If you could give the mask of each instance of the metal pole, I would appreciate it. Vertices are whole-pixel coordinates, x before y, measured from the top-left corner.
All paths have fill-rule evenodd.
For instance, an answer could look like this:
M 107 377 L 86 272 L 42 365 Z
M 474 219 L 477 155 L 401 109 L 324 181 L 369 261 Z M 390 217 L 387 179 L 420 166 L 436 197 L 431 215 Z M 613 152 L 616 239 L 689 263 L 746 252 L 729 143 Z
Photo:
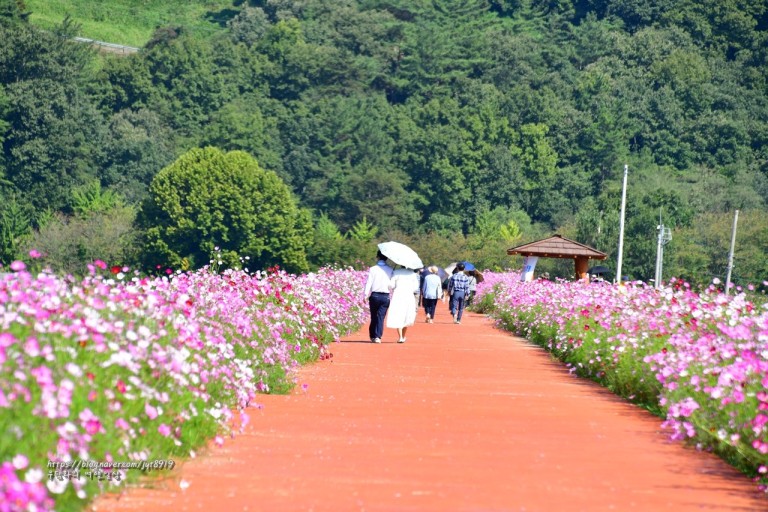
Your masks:
M 663 239 L 664 235 L 664 228 L 662 225 L 661 232 L 662 239 L 661 242 L 659 256 L 658 279 L 657 287 L 661 287 L 661 284 L 663 280 L 663 259 L 665 240 Z
M 624 226 L 626 202 L 627 177 L 628 175 L 628 165 L 625 163 L 624 170 L 622 196 L 620 218 L 619 246 L 618 249 L 618 257 L 616 273 L 616 279 L 620 285 L 622 282 L 622 263 L 623 255 L 624 233 Z
M 731 282 L 731 275 L 733 267 L 734 251 L 738 218 L 739 210 L 735 210 L 735 214 L 733 222 L 731 242 L 728 260 L 727 270 L 727 274 L 725 288 L 725 294 L 728 296 Z
M 658 232 L 657 245 L 657 253 L 655 274 L 654 283 L 654 287 L 658 289 L 661 287 L 662 271 L 661 269 L 663 256 L 663 235 L 664 227 L 660 223 L 657 227 Z

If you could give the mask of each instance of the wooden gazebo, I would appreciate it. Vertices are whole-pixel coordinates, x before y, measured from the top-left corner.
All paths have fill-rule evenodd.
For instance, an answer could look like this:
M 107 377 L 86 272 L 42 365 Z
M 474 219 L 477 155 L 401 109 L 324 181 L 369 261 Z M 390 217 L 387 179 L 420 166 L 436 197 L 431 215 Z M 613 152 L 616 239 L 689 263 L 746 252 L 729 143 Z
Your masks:
M 588 278 L 587 274 L 589 267 L 589 259 L 603 260 L 607 258 L 607 254 L 585 245 L 563 237 L 560 235 L 555 235 L 549 238 L 544 239 L 508 249 L 506 254 L 511 255 L 519 254 L 523 256 L 533 256 L 551 258 L 570 258 L 574 259 L 575 265 L 575 274 L 580 280 L 584 280 Z

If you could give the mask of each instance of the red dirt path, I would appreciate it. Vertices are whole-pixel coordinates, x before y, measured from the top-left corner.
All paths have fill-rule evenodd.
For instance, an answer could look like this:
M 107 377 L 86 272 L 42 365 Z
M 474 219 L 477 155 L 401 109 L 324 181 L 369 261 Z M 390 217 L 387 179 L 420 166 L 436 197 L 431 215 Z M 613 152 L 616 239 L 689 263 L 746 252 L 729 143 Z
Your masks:
M 435 324 L 419 323 L 409 331 L 406 344 L 395 344 L 395 330 L 387 329 L 381 346 L 367 342 L 367 328 L 332 347 L 334 358 L 302 369 L 296 392 L 289 396 L 263 396 L 263 409 L 249 409 L 250 423 L 245 433 L 176 468 L 169 479 L 99 499 L 92 508 L 99 511 L 156 511 L 197 510 L 235 512 L 240 511 L 589 511 L 768 511 L 768 498 L 758 492 L 751 481 L 714 456 L 671 443 L 660 430 L 660 419 L 618 398 L 593 383 L 576 378 L 539 348 L 499 330 L 481 315 L 467 314 L 461 325 L 454 325 L 441 303 Z M 179 485 L 182 480 L 190 484 L 184 491 Z

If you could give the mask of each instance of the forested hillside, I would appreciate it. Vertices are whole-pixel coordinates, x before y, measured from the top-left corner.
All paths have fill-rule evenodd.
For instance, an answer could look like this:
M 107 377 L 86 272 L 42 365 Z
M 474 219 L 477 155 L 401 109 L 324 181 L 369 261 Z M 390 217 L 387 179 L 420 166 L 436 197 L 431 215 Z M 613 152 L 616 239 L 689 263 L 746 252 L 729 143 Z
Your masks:
M 702 283 L 724 276 L 734 210 L 741 210 L 733 281 L 758 285 L 768 278 L 768 0 L 272 0 L 221 2 L 163 2 L 201 12 L 211 31 L 164 21 L 134 56 L 109 56 L 71 40 L 72 36 L 96 38 L 80 28 L 93 21 L 71 17 L 52 28 L 35 26 L 23 1 L 0 0 L 0 104 L 2 260 L 5 264 L 34 247 L 45 252 L 50 264 L 72 272 L 90 258 L 150 269 L 173 264 L 200 266 L 200 250 L 220 245 L 233 260 L 250 255 L 265 265 L 279 263 L 299 270 L 331 262 L 371 261 L 372 241 L 397 236 L 439 264 L 467 257 L 482 267 L 518 266 L 503 249 L 557 232 L 616 256 L 623 166 L 630 165 L 623 272 L 644 281 L 654 276 L 657 224 L 673 227 L 673 240 L 665 249 L 664 274 Z M 263 170 L 272 171 L 289 187 L 303 220 L 315 227 L 307 239 L 305 260 L 283 261 L 259 245 L 253 254 L 238 253 L 244 234 L 187 214 L 152 217 L 159 200 L 153 177 L 195 148 L 248 152 Z M 147 255 L 147 231 L 170 230 L 173 222 L 187 223 L 166 237 L 167 253 L 190 257 L 159 263 L 163 250 Z M 545 261 L 543 269 L 567 277 L 573 267 Z M 177 240 L 180 233 L 201 239 L 194 249 Z M 203 188 L 209 175 L 203 168 L 196 179 Z

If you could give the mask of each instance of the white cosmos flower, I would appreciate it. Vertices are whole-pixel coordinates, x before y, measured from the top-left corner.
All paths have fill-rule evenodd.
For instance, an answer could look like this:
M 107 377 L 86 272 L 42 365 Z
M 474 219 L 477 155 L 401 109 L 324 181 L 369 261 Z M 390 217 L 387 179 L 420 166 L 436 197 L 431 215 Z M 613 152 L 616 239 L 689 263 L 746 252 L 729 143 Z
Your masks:
M 32 484 L 36 484 L 42 481 L 44 475 L 43 471 L 39 468 L 29 469 L 25 474 L 24 479 L 26 483 Z
M 61 481 L 56 478 L 52 480 L 48 480 L 45 485 L 52 494 L 62 494 L 66 489 L 69 481 L 65 479 Z

